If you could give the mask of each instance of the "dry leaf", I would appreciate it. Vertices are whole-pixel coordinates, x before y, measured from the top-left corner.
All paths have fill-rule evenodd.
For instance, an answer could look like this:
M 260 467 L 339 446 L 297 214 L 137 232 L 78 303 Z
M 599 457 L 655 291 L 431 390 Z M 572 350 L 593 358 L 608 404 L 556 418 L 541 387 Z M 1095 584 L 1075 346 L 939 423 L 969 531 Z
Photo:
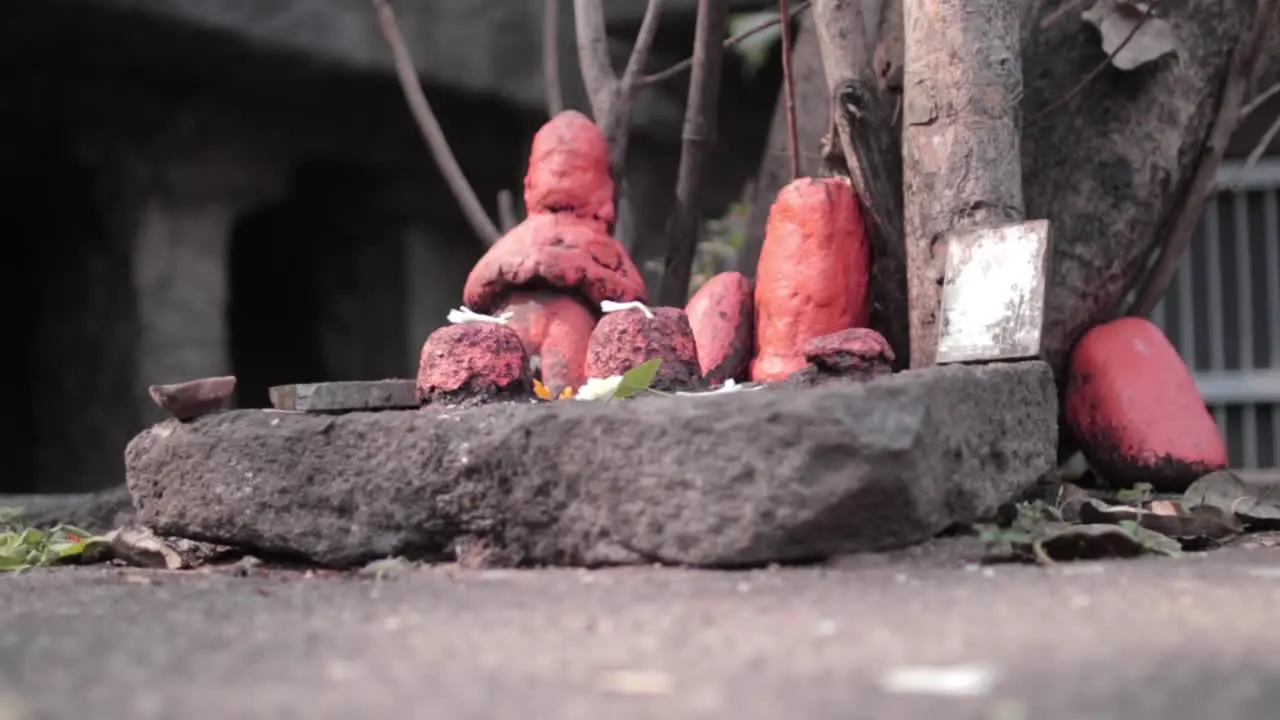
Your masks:
M 1176 502 L 1169 500 L 1154 500 L 1149 503 L 1148 510 L 1154 514 L 1164 516 L 1181 516 L 1184 514 L 1180 505 Z
M 543 400 L 551 400 L 551 391 L 538 379 L 533 379 L 533 386 L 534 394 L 539 398 Z
M 1111 63 L 1118 69 L 1128 71 L 1168 54 L 1176 54 L 1178 49 L 1177 40 L 1172 26 L 1168 21 L 1153 14 L 1148 16 L 1149 4 L 1124 0 L 1099 0 L 1093 6 L 1081 14 L 1083 20 L 1097 28 L 1101 36 L 1102 49 L 1111 59 Z

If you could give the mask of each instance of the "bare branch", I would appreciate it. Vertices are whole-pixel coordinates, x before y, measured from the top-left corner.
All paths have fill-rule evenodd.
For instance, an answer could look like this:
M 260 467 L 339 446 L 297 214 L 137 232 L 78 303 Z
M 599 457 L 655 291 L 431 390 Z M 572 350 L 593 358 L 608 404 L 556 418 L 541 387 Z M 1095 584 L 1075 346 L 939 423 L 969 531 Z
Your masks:
M 682 307 L 687 299 L 692 266 L 702 226 L 701 215 L 707 165 L 715 142 L 718 119 L 718 102 L 724 50 L 722 40 L 728 16 L 728 0 L 699 0 L 695 32 L 692 71 L 682 135 L 682 148 L 677 179 L 675 203 L 667 230 L 667 247 L 659 303 L 667 306 Z
M 778 0 L 781 26 L 782 60 L 785 107 L 788 137 L 789 165 L 790 175 L 792 182 L 799 177 L 799 145 L 795 111 L 795 94 L 791 61 L 790 32 L 790 17 L 787 0 Z
M 1259 141 L 1250 153 L 1239 173 L 1239 177 L 1244 178 L 1250 174 L 1257 163 L 1280 131 L 1280 117 L 1277 117 L 1268 128 Z M 1241 118 L 1244 114 L 1242 110 Z
M 1147 317 L 1160 302 L 1175 274 L 1179 263 L 1202 216 L 1207 202 L 1214 190 L 1214 182 L 1228 144 L 1241 119 L 1246 93 L 1252 87 L 1264 46 L 1280 18 L 1280 0 L 1259 0 L 1254 21 L 1247 35 L 1235 50 L 1226 78 L 1216 116 L 1190 187 L 1153 266 L 1141 285 L 1127 314 L 1131 316 Z
M 576 44 L 580 68 L 594 118 L 603 129 L 611 116 L 619 83 L 609 57 L 607 32 L 603 8 L 603 0 L 574 0 Z
M 544 86 L 548 115 L 554 117 L 564 109 L 564 103 L 559 64 L 558 15 L 560 0 L 544 0 L 542 51 L 542 59 Z
M 643 87 L 661 82 L 676 76 L 691 68 L 693 63 L 693 58 L 687 58 L 659 72 L 641 77 L 638 82 L 638 87 Z M 780 16 L 769 18 L 752 27 L 724 40 L 723 48 L 727 50 L 739 43 L 767 29 L 779 24 L 783 20 Z M 798 4 L 789 13 L 788 20 L 793 21 L 802 13 L 809 9 L 813 3 L 809 0 Z
M 1143 27 L 1148 19 L 1152 17 L 1155 7 L 1154 3 L 1147 7 L 1146 11 L 1119 45 L 1084 78 L 1065 94 L 1048 106 L 1031 116 L 1025 121 L 1024 126 L 1028 126 L 1042 119 L 1056 109 L 1068 103 L 1073 99 L 1100 74 L 1129 43 Z
M 497 193 L 497 206 L 500 225 L 503 233 L 507 233 L 520 223 L 519 222 L 515 208 L 514 195 L 511 190 L 504 188 Z
M 620 169 L 624 166 L 629 136 L 633 103 L 639 80 L 643 75 L 658 28 L 662 7 L 662 0 L 649 0 L 629 59 L 620 82 L 612 114 L 610 151 L 611 155 L 611 166 Z
M 662 0 L 649 0 L 632 52 L 622 79 L 614 72 L 608 50 L 608 40 L 602 0 L 574 0 L 576 37 L 580 67 L 595 120 L 606 136 L 610 148 L 611 172 L 621 187 L 630 127 L 632 102 L 650 52 L 660 17 Z
M 1277 82 L 1265 90 L 1261 91 L 1242 108 L 1241 115 L 1242 120 L 1250 115 L 1274 96 L 1280 93 L 1280 82 Z
M 413 60 L 398 26 L 394 12 L 387 0 L 371 0 L 378 17 L 379 25 L 391 52 L 396 72 L 408 105 L 434 159 L 474 232 L 487 245 L 492 245 L 500 236 L 497 228 L 484 209 L 456 159 L 423 91 Z

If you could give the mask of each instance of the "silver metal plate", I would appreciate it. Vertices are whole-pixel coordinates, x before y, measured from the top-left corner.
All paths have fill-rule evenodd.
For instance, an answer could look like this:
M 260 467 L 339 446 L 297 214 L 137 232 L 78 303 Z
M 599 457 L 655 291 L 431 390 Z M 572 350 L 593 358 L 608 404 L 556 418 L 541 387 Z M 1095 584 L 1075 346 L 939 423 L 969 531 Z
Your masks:
M 1007 226 L 977 229 L 955 234 L 948 239 L 946 271 L 941 300 L 940 335 L 936 362 L 940 364 L 1022 360 L 1037 358 L 1041 353 L 1047 289 L 1051 255 L 1050 229 L 1048 220 L 1035 220 Z

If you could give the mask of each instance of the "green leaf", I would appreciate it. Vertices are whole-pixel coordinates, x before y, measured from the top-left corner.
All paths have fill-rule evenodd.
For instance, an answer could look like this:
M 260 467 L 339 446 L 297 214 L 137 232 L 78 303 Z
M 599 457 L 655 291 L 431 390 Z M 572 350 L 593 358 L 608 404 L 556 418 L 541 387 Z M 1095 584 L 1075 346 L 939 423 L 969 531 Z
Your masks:
M 612 397 L 625 399 L 649 389 L 655 379 L 661 365 L 661 359 L 655 358 L 632 368 L 622 375 L 622 379 Z
M 1150 499 L 1154 491 L 1153 486 L 1149 483 L 1137 483 L 1133 487 L 1118 491 L 1116 495 L 1117 500 L 1124 503 L 1139 504 L 1145 502 Z
M 749 77 L 754 76 L 764 65 L 773 46 L 781 40 L 781 24 L 774 24 L 747 37 L 735 44 L 731 50 L 742 59 L 745 74 Z M 728 20 L 728 31 L 731 36 L 735 36 L 753 28 L 764 22 L 778 17 L 776 10 L 731 14 Z

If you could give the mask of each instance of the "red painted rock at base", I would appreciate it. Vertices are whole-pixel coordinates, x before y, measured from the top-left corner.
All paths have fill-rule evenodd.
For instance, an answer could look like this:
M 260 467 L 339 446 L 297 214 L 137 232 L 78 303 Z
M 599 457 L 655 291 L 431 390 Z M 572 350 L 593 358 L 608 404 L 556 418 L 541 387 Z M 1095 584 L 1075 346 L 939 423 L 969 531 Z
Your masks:
M 714 384 L 722 383 L 727 379 L 745 380 L 753 349 L 754 331 L 754 302 L 752 281 L 742 274 L 737 272 L 724 272 L 711 277 L 688 302 L 685 312 L 695 338 L 701 371 L 705 379 Z
M 587 354 L 586 371 L 588 378 L 604 378 L 619 375 L 655 357 L 663 362 L 651 387 L 663 391 L 697 389 L 703 385 L 693 332 L 683 311 L 678 308 L 651 308 L 654 317 L 648 318 L 639 308 L 606 313 L 599 322 L 592 334 Z
M 614 222 L 614 184 L 609 173 L 609 148 L 603 132 L 592 120 L 578 111 L 564 110 L 544 124 L 534 136 L 525 182 L 525 203 L 530 213 L 562 213 L 595 220 L 608 224 Z
M 463 295 L 465 305 L 476 312 L 489 313 L 502 304 L 509 293 L 521 289 L 553 289 L 578 298 L 595 307 L 603 300 L 644 302 L 647 294 L 643 278 L 621 244 L 608 234 L 604 224 L 563 214 L 533 214 L 493 245 L 468 275 Z
M 475 322 L 444 326 L 432 333 L 422 348 L 417 380 L 418 397 L 424 402 L 463 402 L 493 400 L 503 398 L 531 398 L 532 389 L 528 360 L 522 341 L 515 331 L 504 325 L 488 322 Z
M 1077 343 L 1070 356 L 1064 406 L 1065 421 L 1092 467 L 1114 484 L 1149 482 L 1159 491 L 1179 492 L 1203 474 L 1228 466 L 1227 450 L 1212 415 L 1208 411 L 1185 364 L 1159 328 L 1143 318 L 1124 318 L 1093 328 Z
M 555 394 L 565 387 L 578 388 L 585 382 L 585 361 L 590 338 L 597 322 L 596 314 L 582 303 L 572 297 L 553 291 L 533 291 L 513 293 L 498 313 L 511 312 L 507 325 L 519 335 L 529 355 L 538 357 L 538 377 Z
M 755 302 L 757 351 L 750 370 L 752 381 L 779 381 L 808 365 L 803 356 L 804 343 L 813 338 L 868 323 L 870 311 L 869 290 L 870 249 L 857 199 L 850 182 L 839 178 L 801 178 L 782 188 L 770 211 L 756 275 Z
M 895 355 L 885 338 L 880 333 L 868 328 L 852 328 L 811 339 L 804 345 L 804 356 L 809 362 L 830 373 L 864 379 L 890 374 Z

